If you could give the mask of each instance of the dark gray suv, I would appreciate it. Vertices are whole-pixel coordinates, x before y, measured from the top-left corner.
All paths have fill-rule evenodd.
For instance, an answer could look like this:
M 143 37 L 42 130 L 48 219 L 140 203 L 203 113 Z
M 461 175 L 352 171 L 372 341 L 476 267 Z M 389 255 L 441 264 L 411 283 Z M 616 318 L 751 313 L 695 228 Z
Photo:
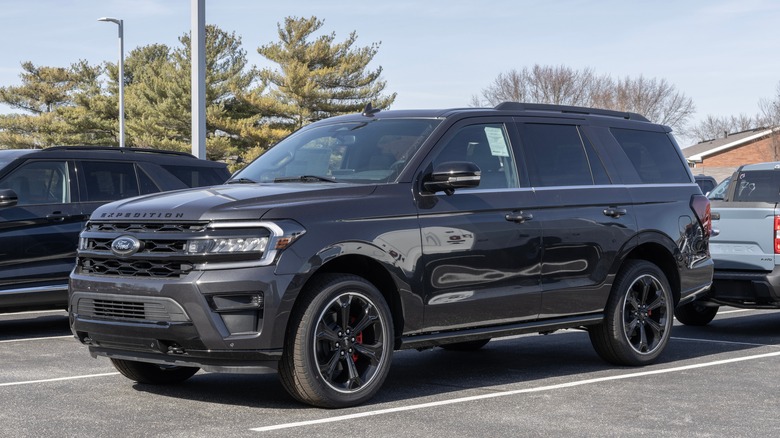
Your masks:
M 123 375 L 140 383 L 175 383 L 189 378 L 199 370 L 231 372 L 275 368 L 292 397 L 317 406 L 342 407 L 361 403 L 375 394 L 385 380 L 394 350 L 440 347 L 452 350 L 476 350 L 498 336 L 572 328 L 586 329 L 598 355 L 619 366 L 649 364 L 662 353 L 671 335 L 674 306 L 691 301 L 711 285 L 713 266 L 707 249 L 710 232 L 709 202 L 697 186 L 669 130 L 636 114 L 582 108 L 504 103 L 495 108 L 366 112 L 323 120 L 296 131 L 221 186 L 154 195 L 111 203 L 96 210 L 82 233 L 77 264 L 70 281 L 71 331 L 94 355 L 108 357 Z
M 0 312 L 52 308 L 66 308 L 68 275 L 75 265 L 78 236 L 90 214 L 99 206 L 113 200 L 163 191 L 223 183 L 229 176 L 226 165 L 197 159 L 190 154 L 144 149 L 83 146 L 85 147 L 54 147 L 41 150 L 0 150 Z

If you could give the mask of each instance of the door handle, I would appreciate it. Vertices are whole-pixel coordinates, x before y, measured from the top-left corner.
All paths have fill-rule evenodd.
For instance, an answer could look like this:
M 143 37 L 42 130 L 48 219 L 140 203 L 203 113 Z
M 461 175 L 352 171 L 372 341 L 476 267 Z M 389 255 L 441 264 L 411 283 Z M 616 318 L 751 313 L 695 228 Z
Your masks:
M 506 215 L 505 218 L 508 221 L 519 223 L 523 223 L 533 219 L 533 215 L 530 213 L 525 213 L 520 211 L 518 212 L 513 212 Z
M 613 207 L 609 207 L 605 209 L 604 208 L 603 213 L 606 217 L 607 216 L 614 218 L 618 218 L 623 215 L 627 214 L 627 210 L 624 208 Z

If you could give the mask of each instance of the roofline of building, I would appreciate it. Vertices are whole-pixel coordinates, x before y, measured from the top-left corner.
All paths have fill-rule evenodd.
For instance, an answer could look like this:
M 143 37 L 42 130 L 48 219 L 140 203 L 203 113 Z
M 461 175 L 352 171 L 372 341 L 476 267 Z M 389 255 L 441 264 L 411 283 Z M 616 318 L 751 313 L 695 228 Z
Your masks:
M 699 163 L 703 161 L 704 157 L 715 154 L 717 153 L 766 136 L 779 129 L 780 127 L 768 128 L 760 132 L 733 142 L 725 144 L 709 150 L 687 157 L 687 161 Z

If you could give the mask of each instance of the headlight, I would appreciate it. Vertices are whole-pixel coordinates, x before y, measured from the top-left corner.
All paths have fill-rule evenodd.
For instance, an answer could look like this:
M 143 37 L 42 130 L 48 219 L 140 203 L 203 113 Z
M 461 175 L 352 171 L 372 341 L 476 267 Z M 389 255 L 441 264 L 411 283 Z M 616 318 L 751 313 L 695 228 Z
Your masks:
M 219 254 L 242 253 L 253 252 L 261 254 L 264 253 L 268 245 L 269 237 L 242 237 L 216 238 L 201 240 L 190 240 L 187 244 L 187 252 L 191 254 Z
M 305 232 L 302 226 L 293 220 L 279 220 L 277 221 L 252 221 L 214 222 L 209 225 L 208 230 L 211 235 L 188 240 L 185 249 L 188 254 L 199 255 L 212 255 L 225 256 L 213 259 L 208 263 L 196 264 L 196 269 L 218 269 L 227 267 L 256 266 L 269 265 L 275 261 L 280 252 L 286 248 Z

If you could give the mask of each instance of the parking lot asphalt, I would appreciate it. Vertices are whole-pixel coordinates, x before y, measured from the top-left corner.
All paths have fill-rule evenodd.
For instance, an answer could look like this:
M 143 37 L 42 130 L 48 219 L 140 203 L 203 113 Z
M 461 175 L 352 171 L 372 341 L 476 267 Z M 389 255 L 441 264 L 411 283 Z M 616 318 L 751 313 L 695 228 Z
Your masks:
M 528 335 L 494 340 L 478 352 L 456 352 L 439 349 L 396 352 L 388 379 L 377 396 L 365 405 L 341 410 L 323 410 L 299 404 L 288 396 L 274 374 L 255 375 L 199 373 L 180 385 L 160 387 L 136 384 L 118 374 L 105 358 L 94 359 L 69 333 L 66 312 L 44 312 L 0 315 L 0 436 L 82 436 L 250 437 L 254 436 L 317 437 L 369 436 L 378 437 L 595 436 L 777 436 L 780 432 L 780 378 L 780 312 L 722 308 L 714 321 L 706 327 L 687 327 L 675 322 L 671 342 L 657 364 L 640 368 L 610 366 L 595 355 L 585 331 L 569 330 L 546 335 Z

